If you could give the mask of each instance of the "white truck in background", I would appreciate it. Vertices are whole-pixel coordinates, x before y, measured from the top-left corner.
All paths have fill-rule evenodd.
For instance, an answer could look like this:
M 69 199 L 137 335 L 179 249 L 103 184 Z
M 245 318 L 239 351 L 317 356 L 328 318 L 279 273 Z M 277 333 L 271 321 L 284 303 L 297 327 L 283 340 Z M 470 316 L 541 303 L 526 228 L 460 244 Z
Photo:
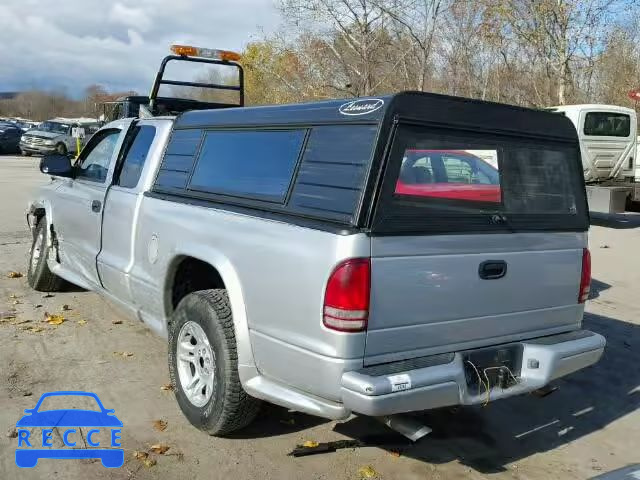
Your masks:
M 606 213 L 620 213 L 635 203 L 640 202 L 640 165 L 637 161 L 637 155 L 639 150 L 636 113 L 634 109 L 613 105 L 582 104 L 550 107 L 546 109 L 564 115 L 570 119 L 576 128 L 579 137 L 582 161 L 590 211 Z

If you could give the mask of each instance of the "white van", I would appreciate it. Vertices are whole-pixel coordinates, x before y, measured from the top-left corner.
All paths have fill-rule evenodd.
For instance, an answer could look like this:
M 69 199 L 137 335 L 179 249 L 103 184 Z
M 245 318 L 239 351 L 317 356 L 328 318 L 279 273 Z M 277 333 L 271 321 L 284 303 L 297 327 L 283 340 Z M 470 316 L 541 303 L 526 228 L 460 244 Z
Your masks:
M 635 178 L 635 182 L 640 182 L 640 162 L 636 161 Z M 637 139 L 636 156 L 638 151 L 639 153 L 640 151 L 640 136 L 638 136 Z
M 548 110 L 563 114 L 570 119 L 575 126 L 579 136 L 585 181 L 589 183 L 600 183 L 609 180 L 620 180 L 633 181 L 637 176 L 636 172 L 637 138 L 637 118 L 636 113 L 633 109 L 611 105 L 583 104 L 551 107 Z

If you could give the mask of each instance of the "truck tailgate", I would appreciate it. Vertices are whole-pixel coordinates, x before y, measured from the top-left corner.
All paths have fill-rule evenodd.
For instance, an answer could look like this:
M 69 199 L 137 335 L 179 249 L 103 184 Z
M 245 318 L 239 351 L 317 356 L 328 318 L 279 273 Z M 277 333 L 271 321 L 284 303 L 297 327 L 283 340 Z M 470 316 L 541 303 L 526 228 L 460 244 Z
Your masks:
M 581 273 L 582 248 L 587 244 L 583 233 L 534 233 L 456 236 L 372 237 L 371 302 L 365 356 L 366 365 L 470 348 L 575 329 L 581 322 L 584 307 L 577 302 Z M 504 262 L 506 272 L 502 278 L 482 279 L 478 270 L 483 262 Z

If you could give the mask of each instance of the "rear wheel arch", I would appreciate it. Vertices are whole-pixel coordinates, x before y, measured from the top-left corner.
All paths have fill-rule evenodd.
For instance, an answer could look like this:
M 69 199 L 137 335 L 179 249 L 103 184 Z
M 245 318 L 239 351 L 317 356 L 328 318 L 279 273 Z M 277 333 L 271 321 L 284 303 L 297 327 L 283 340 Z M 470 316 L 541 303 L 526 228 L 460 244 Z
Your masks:
M 179 301 L 187 295 L 195 291 L 213 289 L 222 289 L 226 290 L 231 308 L 237 345 L 238 363 L 240 367 L 240 376 L 242 383 L 257 375 L 253 354 L 250 342 L 248 322 L 241 282 L 236 270 L 228 259 L 217 252 L 212 252 L 208 255 L 190 254 L 185 249 L 185 253 L 178 254 L 169 262 L 164 283 L 164 317 L 169 321 Z M 201 283 L 196 282 L 186 289 L 178 285 L 182 274 L 190 268 L 196 268 L 200 272 L 208 272 L 206 279 Z M 202 246 L 198 245 L 197 250 L 202 252 Z

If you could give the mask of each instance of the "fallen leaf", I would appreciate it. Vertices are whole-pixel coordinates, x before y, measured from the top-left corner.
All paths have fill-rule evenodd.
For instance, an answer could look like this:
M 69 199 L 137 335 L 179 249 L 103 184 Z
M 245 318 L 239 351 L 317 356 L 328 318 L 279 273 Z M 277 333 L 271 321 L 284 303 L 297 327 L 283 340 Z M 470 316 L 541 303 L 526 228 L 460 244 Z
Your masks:
M 302 445 L 303 447 L 308 448 L 314 448 L 318 446 L 319 444 L 319 443 L 315 441 L 311 441 L 307 440 Z
M 156 420 L 154 421 L 153 422 L 153 428 L 157 430 L 158 431 L 164 431 L 167 427 L 167 422 L 163 420 Z
M 148 453 L 146 452 L 138 451 L 134 451 L 134 455 L 133 453 L 134 458 L 138 460 L 142 460 L 148 458 Z
M 121 324 L 124 322 L 121 320 L 114 320 L 113 319 L 112 324 L 117 325 Z
M 77 323 L 82 326 L 86 324 L 87 322 L 86 320 L 82 319 L 80 320 L 78 320 Z
M 168 445 L 164 444 L 155 444 L 150 447 L 150 450 L 157 454 L 164 455 L 170 448 Z
M 70 311 L 71 309 L 69 305 L 68 304 L 64 304 L 63 306 L 62 304 L 61 310 L 64 311 Z
M 121 352 L 114 351 L 113 354 L 117 356 L 121 356 L 124 358 L 131 357 L 135 354 L 134 353 L 125 351 Z
M 174 390 L 174 386 L 170 383 L 168 383 L 163 385 L 159 388 L 164 391 L 172 391 Z
M 9 438 L 16 438 L 18 435 L 16 428 L 11 427 L 8 431 L 6 436 Z
M 30 391 L 25 391 L 21 394 L 25 397 L 27 397 L 32 396 L 32 392 Z
M 44 315 L 45 317 L 45 321 L 51 325 L 58 326 L 56 325 L 61 325 L 65 320 L 64 316 L 58 315 L 54 315 L 50 314 L 46 311 Z
M 36 304 L 35 306 L 34 304 L 34 308 L 40 308 L 44 305 L 40 304 Z
M 157 464 L 157 461 L 154 459 L 148 458 L 143 461 L 144 466 L 148 468 L 152 467 Z
M 391 449 L 393 450 L 389 450 L 389 454 L 396 458 L 401 456 L 401 452 L 398 450 L 397 450 Z
M 374 468 L 370 466 L 367 466 L 359 468 L 358 472 L 361 478 L 374 478 L 378 476 L 378 474 Z
M 10 271 L 7 276 L 10 278 L 19 278 L 23 277 L 23 274 L 19 272 L 14 271 Z

